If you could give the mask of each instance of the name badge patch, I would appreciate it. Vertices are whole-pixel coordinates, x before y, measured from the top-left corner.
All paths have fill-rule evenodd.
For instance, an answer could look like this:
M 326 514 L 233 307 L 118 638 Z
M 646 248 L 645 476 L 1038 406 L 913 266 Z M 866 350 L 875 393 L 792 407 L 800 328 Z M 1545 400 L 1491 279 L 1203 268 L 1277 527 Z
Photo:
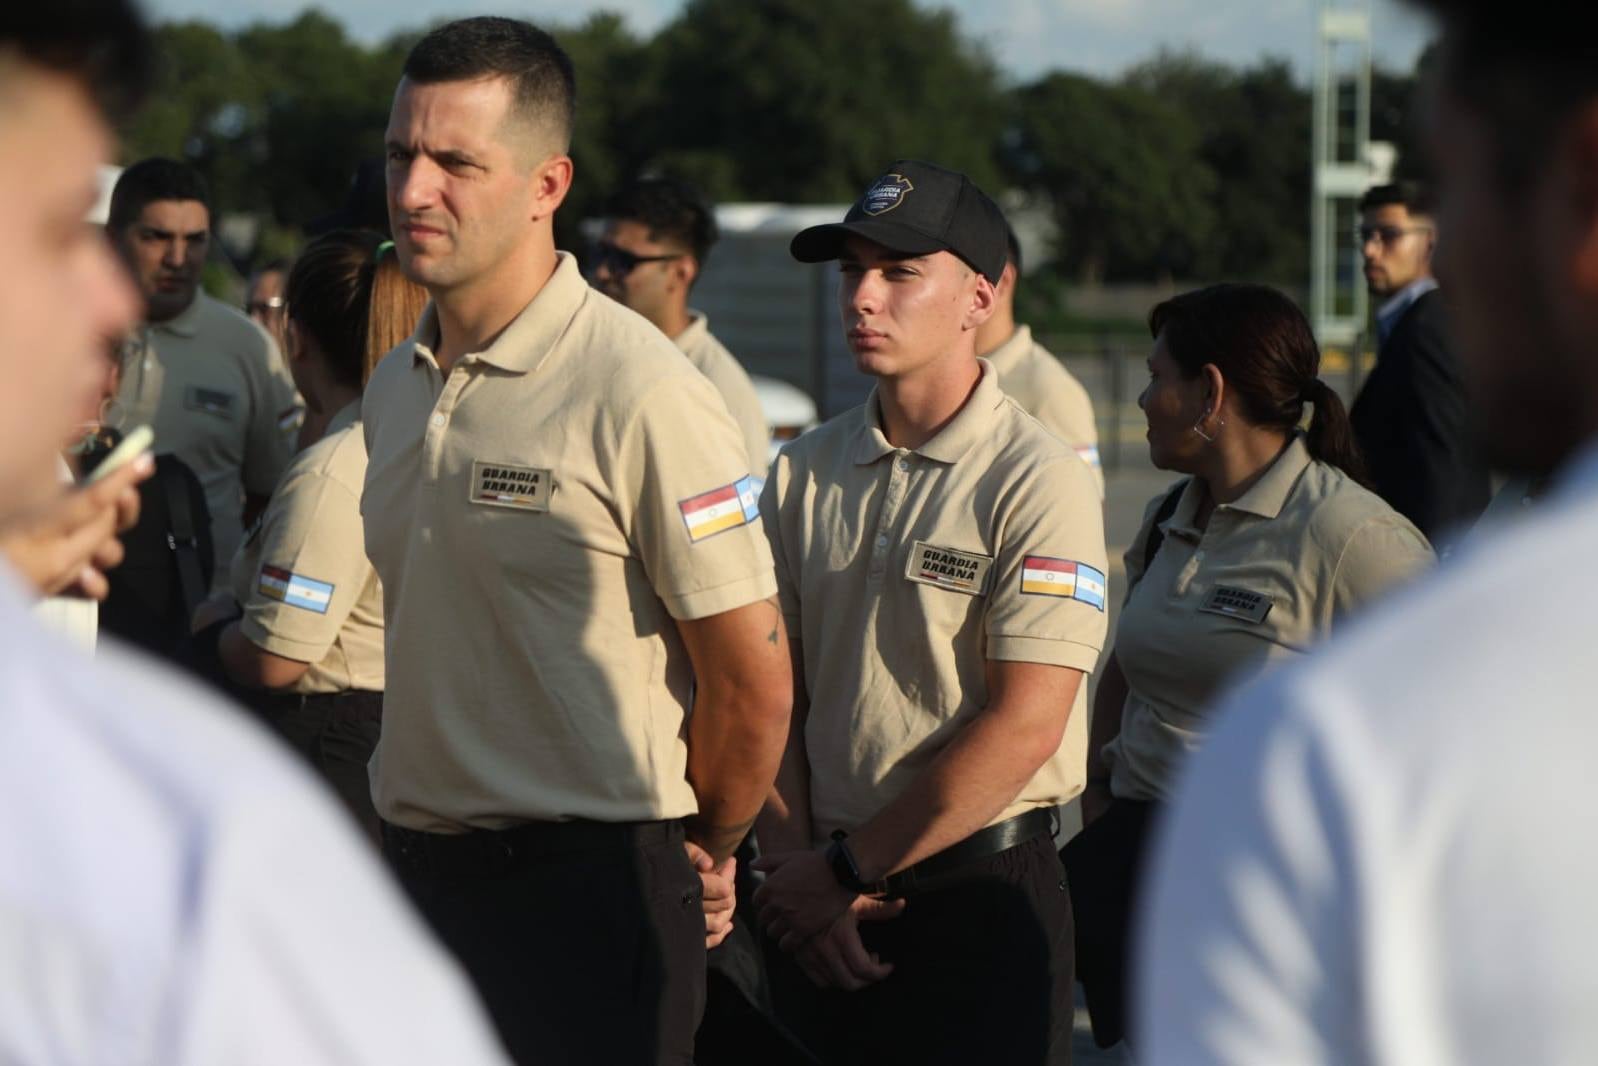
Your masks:
M 1021 592 L 1026 595 L 1040 595 L 1073 599 L 1103 611 L 1106 603 L 1107 579 L 1103 572 L 1080 562 L 1052 557 L 1026 556 L 1022 563 Z
M 536 512 L 548 512 L 553 486 L 552 471 L 547 470 L 473 461 L 470 500 L 473 504 Z
M 225 391 L 194 386 L 190 386 L 184 390 L 184 404 L 186 408 L 216 414 L 228 415 L 232 412 L 234 403 L 234 394 Z
M 915 541 L 907 563 L 906 577 L 910 580 L 970 595 L 981 595 L 985 593 L 989 571 L 993 561 L 991 556 L 932 545 L 922 541 Z
M 743 526 L 756 520 L 759 515 L 758 497 L 760 491 L 755 478 L 748 476 L 730 484 L 678 502 L 691 542 L 697 543 L 726 530 Z
M 1272 599 L 1266 595 L 1235 587 L 1217 586 L 1206 596 L 1198 610 L 1239 619 L 1258 625 L 1264 621 L 1273 605 Z
M 276 566 L 263 565 L 260 572 L 258 590 L 262 595 L 285 604 L 320 614 L 327 613 L 335 586 L 329 583 L 321 582 Z

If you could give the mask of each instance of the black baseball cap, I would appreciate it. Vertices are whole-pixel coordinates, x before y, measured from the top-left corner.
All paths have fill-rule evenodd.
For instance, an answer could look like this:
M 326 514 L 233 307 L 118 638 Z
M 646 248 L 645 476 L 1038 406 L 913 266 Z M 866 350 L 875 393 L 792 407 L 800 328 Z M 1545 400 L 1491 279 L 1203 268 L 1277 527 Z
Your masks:
M 887 172 L 875 180 L 847 213 L 842 222 L 809 227 L 796 235 L 790 245 L 791 254 L 800 262 L 823 262 L 839 258 L 848 235 L 857 235 L 898 253 L 920 256 L 947 249 L 996 284 L 1005 265 L 1007 254 L 1007 224 L 999 207 L 964 174 L 921 161 L 899 160 L 889 165 Z

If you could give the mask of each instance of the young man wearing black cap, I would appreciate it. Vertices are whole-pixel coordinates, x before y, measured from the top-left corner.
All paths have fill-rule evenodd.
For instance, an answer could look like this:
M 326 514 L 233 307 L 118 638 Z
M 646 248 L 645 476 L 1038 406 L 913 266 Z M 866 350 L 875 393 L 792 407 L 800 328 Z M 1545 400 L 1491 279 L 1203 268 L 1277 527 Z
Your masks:
M 923 163 L 899 161 L 867 190 L 841 223 L 810 228 L 791 247 L 800 261 L 840 260 L 839 299 L 850 347 L 878 384 L 866 403 L 806 435 L 779 455 L 760 501 L 795 662 L 795 714 L 780 775 L 759 827 L 768 879 L 755 898 L 763 926 L 809 981 L 788 981 L 782 1009 L 834 1061 L 1058 1063 L 1068 1061 L 1072 1023 L 1069 903 L 1050 836 L 1050 809 L 1081 791 L 1086 727 L 1083 677 L 1096 663 L 1105 633 L 1105 551 L 1096 484 L 1075 454 L 1000 392 L 993 369 L 974 354 L 978 327 L 990 316 L 1006 252 L 1004 222 L 996 206 L 965 176 Z

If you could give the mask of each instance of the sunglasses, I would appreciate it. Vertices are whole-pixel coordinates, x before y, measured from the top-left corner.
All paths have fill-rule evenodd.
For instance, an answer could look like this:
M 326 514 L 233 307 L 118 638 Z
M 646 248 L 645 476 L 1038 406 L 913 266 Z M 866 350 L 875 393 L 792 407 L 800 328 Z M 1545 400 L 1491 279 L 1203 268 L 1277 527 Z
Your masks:
M 1387 225 L 1382 226 L 1370 225 L 1362 225 L 1354 228 L 1354 236 L 1361 246 L 1373 240 L 1385 246 L 1394 245 L 1405 236 L 1419 232 L 1431 232 L 1432 226 L 1419 226 L 1403 227 Z
M 682 258 L 686 253 L 641 256 L 628 251 L 606 241 L 595 242 L 593 250 L 593 260 L 595 268 L 604 267 L 612 276 L 623 277 L 629 274 L 639 265 L 645 263 L 662 262 Z

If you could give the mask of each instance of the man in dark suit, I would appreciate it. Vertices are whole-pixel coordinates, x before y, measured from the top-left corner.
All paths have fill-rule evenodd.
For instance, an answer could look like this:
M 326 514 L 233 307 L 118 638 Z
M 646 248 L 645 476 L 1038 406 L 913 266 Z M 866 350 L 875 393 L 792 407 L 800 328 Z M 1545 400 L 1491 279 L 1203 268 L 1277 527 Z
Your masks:
M 1351 421 L 1376 491 L 1435 543 L 1453 529 L 1474 521 L 1490 498 L 1489 474 L 1467 437 L 1465 399 L 1458 366 L 1447 332 L 1447 311 L 1431 266 L 1437 236 L 1428 192 L 1419 185 L 1407 182 L 1371 188 L 1361 201 L 1360 240 L 1369 292 L 1385 301 L 1376 313 L 1379 342 L 1377 363 L 1352 408 Z

